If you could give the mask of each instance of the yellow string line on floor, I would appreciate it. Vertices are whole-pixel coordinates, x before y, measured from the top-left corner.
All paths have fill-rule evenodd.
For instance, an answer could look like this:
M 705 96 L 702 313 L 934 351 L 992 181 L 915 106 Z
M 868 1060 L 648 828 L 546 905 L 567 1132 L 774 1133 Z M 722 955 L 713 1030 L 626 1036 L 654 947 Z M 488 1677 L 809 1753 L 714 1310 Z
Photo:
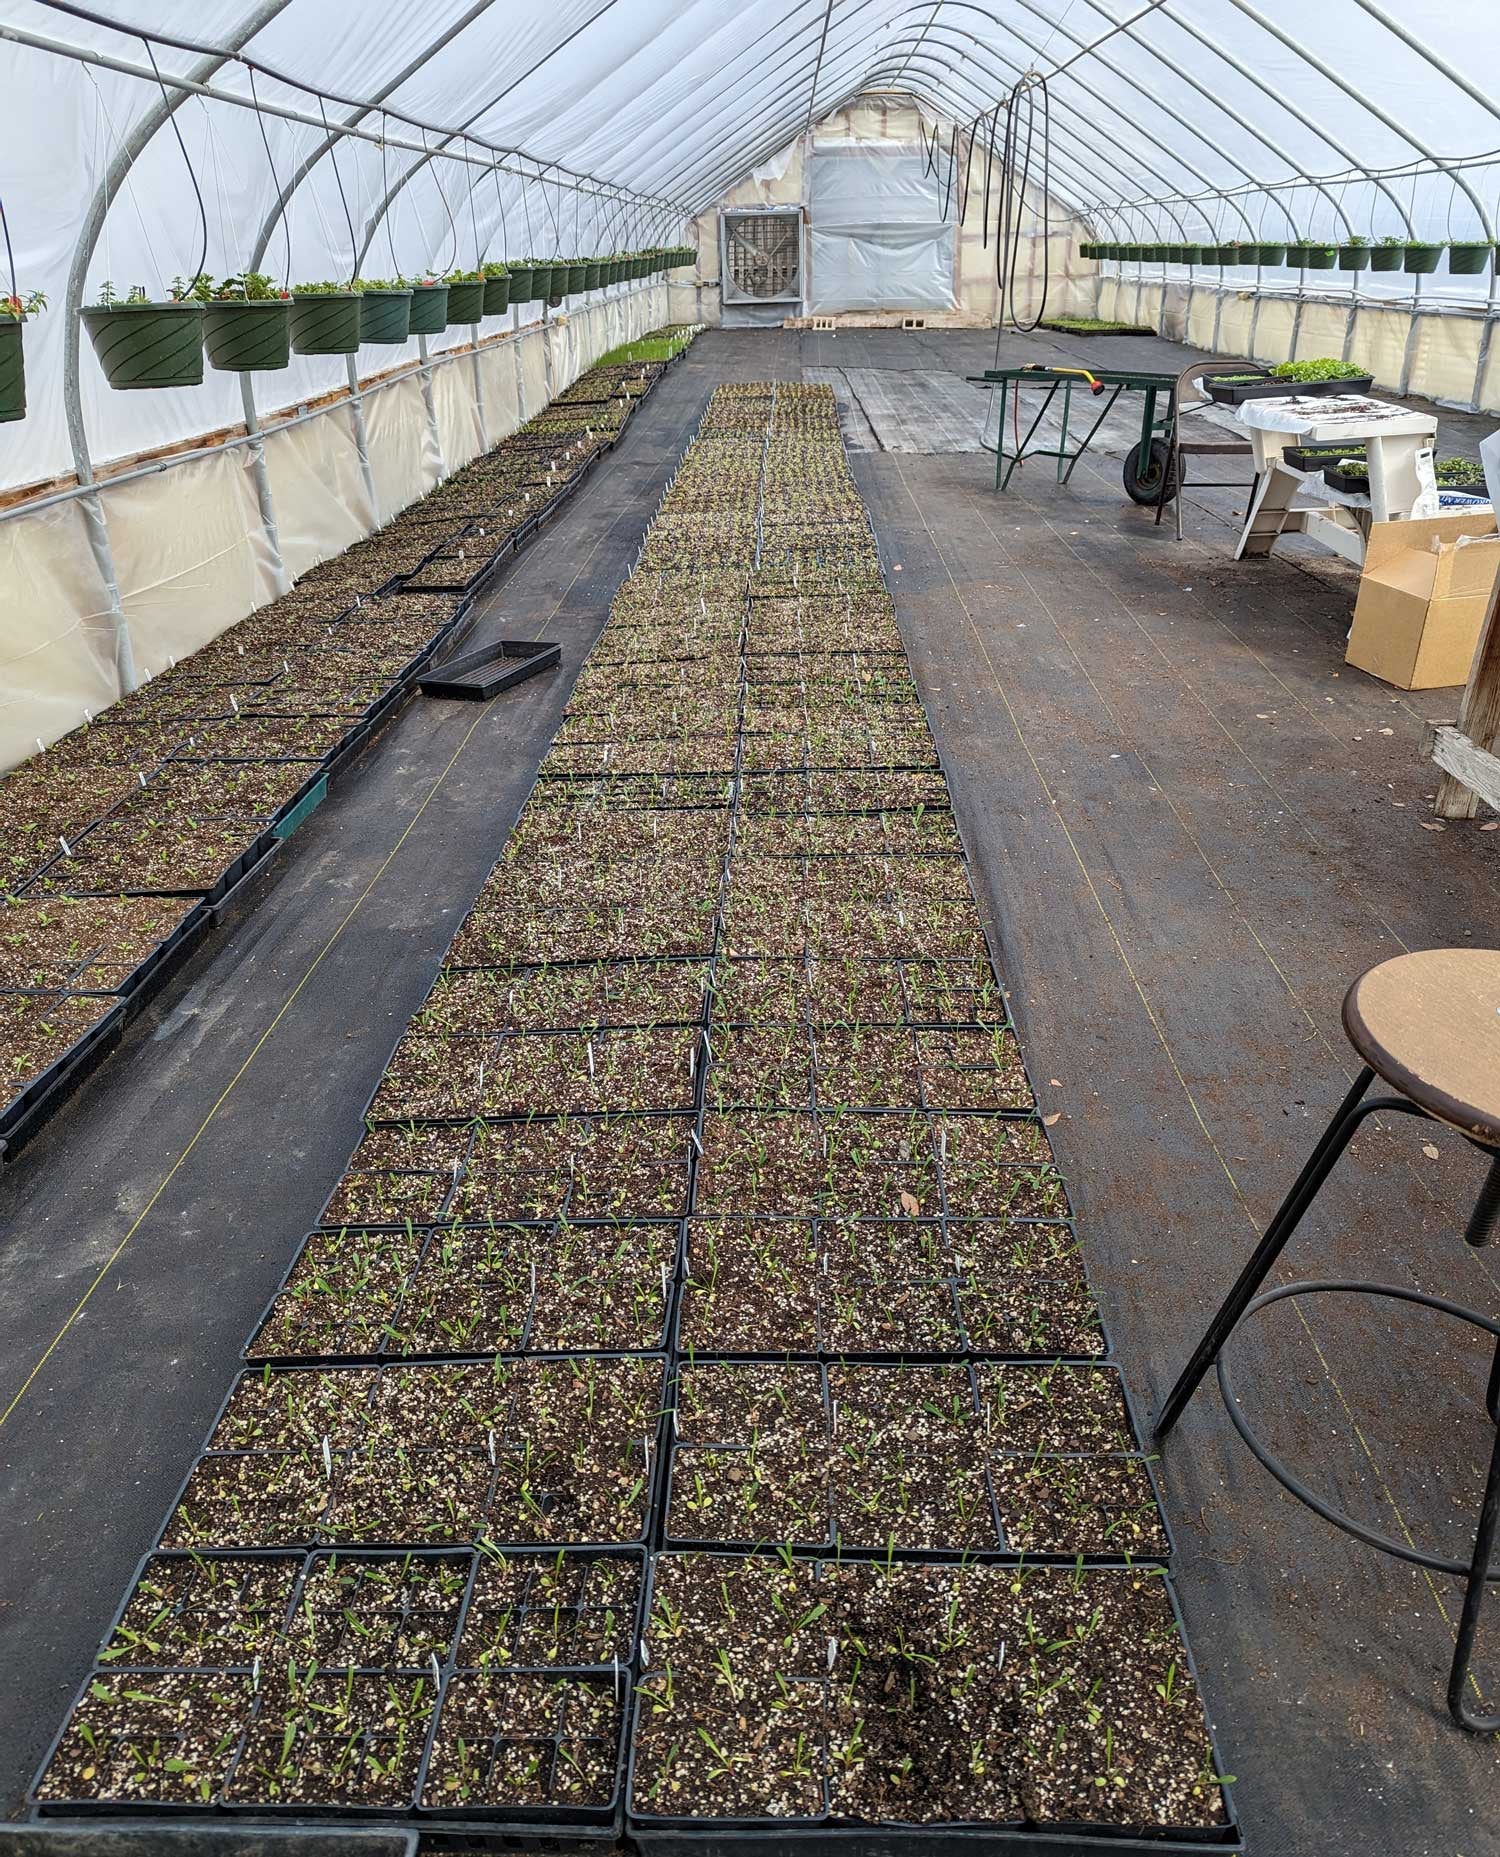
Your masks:
M 947 577 L 1022 749 L 1026 755 L 1110 935 L 1123 966 L 1196 1121 L 1257 1238 L 1261 1235 L 1259 1225 L 1229 1164 L 1211 1132 L 1142 985 L 1079 848 L 1018 719 L 980 631 L 947 562 L 947 558 L 896 458 L 896 470 L 906 493 Z M 1368 1463 L 1378 1490 L 1393 1514 L 1407 1544 L 1415 1549 L 1416 1543 L 1397 1500 L 1300 1305 L 1297 1315 L 1326 1379 L 1345 1412 L 1352 1433 Z M 1421 1568 L 1427 1588 L 1451 1637 L 1454 1628 L 1430 1569 Z M 1470 1682 L 1478 1696 L 1479 1687 L 1471 1671 Z

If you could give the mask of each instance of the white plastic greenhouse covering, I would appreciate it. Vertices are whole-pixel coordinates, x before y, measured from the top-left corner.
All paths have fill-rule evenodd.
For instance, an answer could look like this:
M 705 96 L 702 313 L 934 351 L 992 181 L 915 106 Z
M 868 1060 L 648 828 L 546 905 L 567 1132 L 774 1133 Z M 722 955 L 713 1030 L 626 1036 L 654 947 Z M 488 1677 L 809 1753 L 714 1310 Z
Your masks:
M 0 120 L 6 126 L 0 184 L 21 295 L 43 290 L 50 304 L 24 331 L 29 416 L 0 427 L 0 490 L 41 487 L 0 512 L 0 768 L 111 700 L 128 680 L 201 643 L 502 435 L 615 341 L 670 320 L 715 319 L 716 297 L 691 283 L 625 285 L 423 372 L 417 347 L 361 351 L 358 396 L 341 361 L 306 358 L 254 380 L 248 403 L 235 376 L 209 372 L 200 388 L 116 394 L 107 388 L 76 315 L 105 282 L 162 297 L 174 276 L 262 269 L 288 282 L 471 266 L 480 258 L 680 242 L 733 188 L 832 114 L 870 94 L 910 97 L 933 132 L 1001 144 L 1012 87 L 1029 72 L 1048 80 L 1050 230 L 1070 253 L 1080 238 L 1141 244 L 1416 239 L 1493 242 L 1500 205 L 1500 102 L 1486 91 L 1500 65 L 1500 6 L 1418 0 L 1398 10 L 1365 0 L 848 0 L 192 0 L 0 0 Z M 1063 307 L 1124 314 L 1225 352 L 1358 354 L 1382 384 L 1500 408 L 1493 260 L 1475 277 L 1083 264 L 1069 257 Z M 884 226 L 841 197 L 838 210 L 910 254 L 915 286 L 933 296 L 945 240 L 944 159 L 931 162 L 932 205 Z M 817 217 L 818 160 L 804 162 L 816 284 L 819 241 L 856 275 L 869 253 Z M 88 488 L 93 471 L 173 446 L 187 461 Z M 254 414 L 268 416 L 263 450 L 244 436 Z M 717 231 L 704 219 L 698 248 L 717 253 Z M 470 348 L 454 330 L 432 347 Z

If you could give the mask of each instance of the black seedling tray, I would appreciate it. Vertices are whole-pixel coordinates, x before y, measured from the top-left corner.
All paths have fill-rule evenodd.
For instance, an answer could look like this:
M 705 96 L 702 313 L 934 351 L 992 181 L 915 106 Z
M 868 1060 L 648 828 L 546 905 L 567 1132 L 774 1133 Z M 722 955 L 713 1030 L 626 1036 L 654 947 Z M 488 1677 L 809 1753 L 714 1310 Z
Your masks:
M 284 1354 L 256 1349 L 255 1342 L 274 1312 L 310 1245 L 333 1232 L 365 1231 L 396 1237 L 404 1228 L 374 1226 L 320 1227 L 309 1233 L 299 1246 L 247 1341 L 242 1358 L 253 1368 L 268 1365 L 308 1367 L 371 1366 L 394 1361 L 403 1365 L 442 1364 L 496 1357 L 473 1350 L 407 1351 L 395 1345 L 400 1336 L 394 1332 L 403 1302 L 417 1280 L 430 1249 L 452 1239 L 485 1232 L 503 1239 L 508 1233 L 545 1235 L 565 1229 L 580 1233 L 599 1233 L 602 1246 L 628 1231 L 646 1230 L 673 1234 L 667 1285 L 663 1300 L 663 1324 L 655 1341 L 638 1349 L 531 1349 L 526 1339 L 534 1319 L 534 1289 L 519 1343 L 495 1352 L 504 1357 L 533 1359 L 582 1358 L 593 1354 L 616 1359 L 624 1353 L 663 1357 L 670 1343 L 675 1294 L 681 1266 L 682 1220 L 635 1219 L 616 1222 L 589 1219 L 570 1226 L 561 1220 L 514 1220 L 491 1224 L 413 1225 L 412 1235 L 419 1245 L 413 1266 L 389 1297 L 388 1319 L 380 1328 L 378 1346 L 361 1352 Z
M 638 1722 L 647 1702 L 641 1687 L 630 1725 L 630 1751 L 624 1797 L 627 1846 L 642 1857 L 819 1857 L 826 1852 L 855 1857 L 983 1857 L 1220 1857 L 1243 1849 L 1232 1792 L 1219 1788 L 1226 1821 L 1222 1828 L 1178 1831 L 1153 1826 L 1137 1832 L 1071 1822 L 1048 1826 L 931 1822 L 869 1825 L 829 1817 L 794 1819 L 715 1819 L 651 1814 L 634 1810 Z M 1201 1698 L 1204 1693 L 1192 1655 L 1179 1602 L 1169 1576 L 1160 1576 L 1174 1616 L 1189 1675 Z M 649 1636 L 658 1563 L 663 1549 L 650 1556 L 643 1612 L 643 1640 Z M 764 1552 L 739 1553 L 721 1549 L 691 1549 L 686 1552 L 737 1562 L 771 1558 Z M 927 1554 L 897 1564 L 950 1566 L 956 1563 Z M 1222 1768 L 1211 1724 L 1206 1723 L 1216 1775 Z M 838 1562 L 825 1555 L 814 1563 L 819 1571 Z M 643 1673 L 651 1668 L 642 1656 Z
M 1064 322 L 1043 321 L 1039 325 L 1042 329 L 1063 335 L 1071 339 L 1090 339 L 1098 337 L 1124 336 L 1155 337 L 1160 333 L 1153 327 L 1146 325 L 1131 325 L 1123 324 L 1098 328 L 1078 328 Z
M 1368 471 L 1360 476 L 1346 473 L 1336 465 L 1328 465 L 1323 468 L 1322 475 L 1325 482 L 1329 487 L 1346 494 L 1358 494 L 1368 497 L 1370 490 L 1370 482 Z
M 0 1167 L 9 1162 L 51 1112 L 97 1068 L 123 1031 L 127 1008 L 124 999 L 112 1006 L 63 1054 L 14 1097 L 0 1105 Z M 41 989 L 54 993 L 65 989 Z
M 1364 441 L 1351 441 L 1347 446 L 1325 444 L 1314 446 L 1289 446 L 1282 449 L 1282 460 L 1295 469 L 1317 473 L 1344 458 L 1363 458 L 1366 450 Z
M 1243 383 L 1234 383 L 1207 377 L 1202 382 L 1203 389 L 1214 403 L 1236 406 L 1251 400 L 1292 397 L 1325 397 L 1333 395 L 1367 393 L 1373 385 L 1373 377 L 1366 373 L 1333 380 L 1297 380 L 1265 378 Z
M 419 679 L 417 687 L 424 696 L 482 701 L 560 663 L 561 645 L 544 641 L 508 639 L 444 662 Z

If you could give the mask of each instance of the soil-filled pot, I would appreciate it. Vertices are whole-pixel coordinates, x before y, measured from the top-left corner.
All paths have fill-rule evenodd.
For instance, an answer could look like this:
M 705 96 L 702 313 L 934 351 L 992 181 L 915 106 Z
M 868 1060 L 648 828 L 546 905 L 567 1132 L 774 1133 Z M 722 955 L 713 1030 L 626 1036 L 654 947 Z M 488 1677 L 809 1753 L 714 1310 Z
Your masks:
M 486 284 L 484 279 L 449 282 L 445 324 L 449 327 L 469 326 L 478 323 L 486 312 L 485 305 Z
M 1311 244 L 1302 248 L 1303 252 L 1303 262 L 1306 268 L 1318 270 L 1333 269 L 1337 263 L 1338 253 L 1337 247 L 1331 245 Z
M 409 329 L 411 335 L 428 335 L 440 333 L 447 327 L 449 288 L 448 284 L 415 285 L 411 294 Z
M 1372 252 L 1367 245 L 1340 245 L 1339 250 L 1338 268 L 1342 271 L 1357 272 L 1369 267 Z
M 1177 262 L 1190 265 L 1195 265 L 1204 262 L 1204 249 L 1201 245 L 1189 244 L 1177 248 L 1181 254 Z
M 505 313 L 510 306 L 513 274 L 508 271 L 505 275 L 485 279 L 482 305 L 483 315 L 487 317 Z
M 360 332 L 361 342 L 382 345 L 399 345 L 406 341 L 410 332 L 414 295 L 411 290 L 366 290 L 361 297 Z
M 1401 244 L 1391 245 L 1382 245 L 1370 247 L 1370 270 L 1377 272 L 1395 272 L 1401 269 L 1404 261 L 1405 249 Z
M 293 352 L 300 354 L 344 354 L 356 352 L 360 344 L 362 309 L 360 293 L 350 292 L 326 294 L 294 295 L 290 320 Z
M 1408 243 L 1405 248 L 1403 269 L 1407 274 L 1426 275 L 1436 273 L 1444 247 L 1440 245 L 1432 245 Z
M 529 301 L 535 296 L 535 267 L 522 264 L 508 264 L 508 271 L 510 302 L 512 307 Z
M 587 288 L 588 264 L 580 262 L 569 264 L 566 290 L 568 294 L 580 294 Z
M 1286 245 L 1259 243 L 1249 248 L 1252 261 L 1262 266 L 1279 266 L 1285 263 L 1286 255 Z
M 646 275 L 651 261 L 647 255 L 639 254 L 633 261 L 632 277 L 639 279 Z
M 531 295 L 533 300 L 549 300 L 554 293 L 554 275 L 555 267 L 547 263 L 537 263 L 532 270 L 532 284 Z
M 585 268 L 585 277 L 584 288 L 588 291 L 593 291 L 602 287 L 603 280 L 602 273 L 604 268 L 599 261 L 590 261 Z
M 168 302 L 135 303 L 83 309 L 83 318 L 109 385 L 118 390 L 153 389 L 201 384 L 203 377 L 203 305 L 198 302 Z
M 0 318 L 0 422 L 11 422 L 25 417 L 25 387 L 22 333 L 23 324 L 21 319 L 5 316 Z
M 288 367 L 291 355 L 291 299 L 212 301 L 204 305 L 204 344 L 209 365 L 215 370 L 236 372 L 275 371 Z
M 1232 244 L 1204 248 L 1205 261 L 1221 267 L 1235 265 L 1238 261 L 1238 247 Z
M 1448 246 L 1448 269 L 1450 274 L 1465 275 L 1479 275 L 1488 268 L 1493 248 L 1489 244 L 1455 243 Z

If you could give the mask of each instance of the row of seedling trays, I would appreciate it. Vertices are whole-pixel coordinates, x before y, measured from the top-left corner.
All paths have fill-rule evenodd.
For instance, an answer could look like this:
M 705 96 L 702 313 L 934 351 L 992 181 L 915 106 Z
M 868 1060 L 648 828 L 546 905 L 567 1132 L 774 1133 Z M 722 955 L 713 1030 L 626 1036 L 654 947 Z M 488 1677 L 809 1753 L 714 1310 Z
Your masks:
M 682 553 L 647 547 L 572 695 L 559 746 L 368 1103 L 366 1133 L 245 1350 L 249 1362 L 182 1489 L 145 1576 L 187 1578 L 182 1563 L 278 1570 L 254 1656 L 160 1650 L 195 1682 L 188 1768 L 85 1787 L 82 1727 L 137 1750 L 119 1715 L 175 1703 L 117 1630 L 38 1791 L 49 1806 L 177 1799 L 201 1810 L 412 1816 L 483 1838 L 544 1826 L 550 1836 L 716 1844 L 728 1829 L 773 1852 L 798 1836 L 917 1828 L 933 1839 L 983 1830 L 995 1850 L 1224 1846 L 1234 1830 L 1163 1563 L 1170 1546 L 1148 1461 L 1079 1259 L 1068 1206 L 992 967 L 937 758 L 747 769 L 751 713 L 890 720 L 914 734 L 923 720 L 826 390 L 749 385 L 717 391 L 650 532 L 672 527 Z M 518 1565 L 560 1585 L 548 1625 L 496 1594 Z M 797 521 L 776 522 L 782 496 L 814 490 L 817 571 L 803 579 Z M 716 557 L 717 512 L 754 518 L 749 556 Z M 709 719 L 722 765 L 684 768 L 676 749 Z M 586 1594 L 603 1567 L 614 1581 L 608 1629 Z M 581 770 L 575 749 L 626 745 L 641 752 Z M 430 1566 L 446 1567 L 440 1603 L 408 1587 Z M 355 1598 L 319 1637 L 338 1580 Z M 128 1662 L 145 1703 L 111 1683 Z
M 0 808 L 12 851 L 4 862 L 6 948 L 0 955 L 0 1035 L 10 1094 L 0 1108 L 0 1154 L 11 1154 L 109 1050 L 130 1014 L 165 980 L 240 887 L 254 877 L 323 797 L 329 777 L 361 750 L 411 692 L 423 671 L 462 638 L 485 582 L 560 506 L 664 369 L 655 365 L 595 369 L 569 390 L 575 400 L 529 424 L 346 554 L 315 569 L 287 596 L 262 609 L 0 782 Z

